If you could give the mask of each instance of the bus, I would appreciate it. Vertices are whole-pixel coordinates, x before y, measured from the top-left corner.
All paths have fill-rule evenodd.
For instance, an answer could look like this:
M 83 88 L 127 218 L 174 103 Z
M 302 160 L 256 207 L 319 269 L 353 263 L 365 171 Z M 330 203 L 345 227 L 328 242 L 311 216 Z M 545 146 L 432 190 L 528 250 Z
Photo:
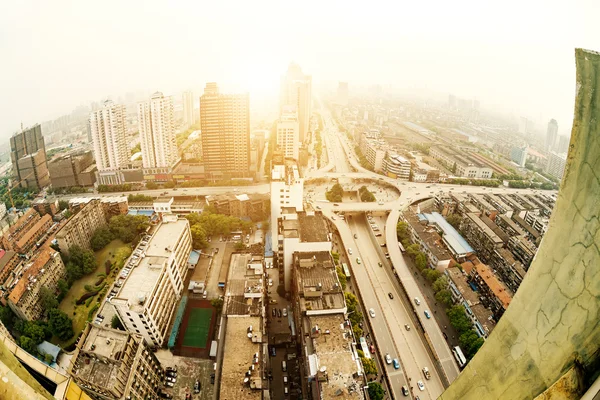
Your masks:
M 350 279 L 351 277 L 351 275 L 347 264 L 346 263 L 342 263 L 342 268 L 345 275 L 347 279 Z
M 457 347 L 453 347 L 452 351 L 455 358 L 460 368 L 463 368 L 466 364 L 466 359 L 463 354 L 462 351 L 459 346 L 455 346 Z
M 364 337 L 360 337 L 359 340 L 360 345 L 362 350 L 364 354 L 364 357 L 370 359 L 371 357 L 371 355 L 365 338 Z
M 405 250 L 403 246 L 399 241 L 398 244 L 398 245 L 401 252 L 403 255 L 405 252 Z

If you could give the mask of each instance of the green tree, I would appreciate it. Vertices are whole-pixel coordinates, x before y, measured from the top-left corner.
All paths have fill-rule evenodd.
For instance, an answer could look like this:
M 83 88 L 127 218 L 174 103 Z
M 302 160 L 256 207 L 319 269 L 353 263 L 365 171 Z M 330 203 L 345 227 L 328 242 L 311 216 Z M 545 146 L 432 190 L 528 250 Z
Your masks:
M 364 369 L 366 375 L 377 375 L 377 368 L 375 363 L 373 359 L 364 358 L 361 358 L 361 359 Z
M 455 214 L 451 214 L 446 217 L 447 222 L 456 229 L 458 230 L 460 226 L 462 219 L 459 215 Z
M 369 399 L 372 400 L 383 400 L 385 396 L 385 392 L 382 386 L 382 385 L 377 382 L 369 382 L 368 385 L 368 391 Z
M 163 184 L 164 189 L 165 188 L 174 188 L 176 185 L 177 184 L 173 181 L 168 181 Z
M 135 145 L 131 150 L 131 154 L 133 155 L 139 152 L 141 152 L 141 144 L 139 143 Z
M 376 199 L 372 192 L 370 192 L 366 186 L 363 186 L 359 188 L 359 194 L 362 202 L 374 202 L 377 200 Z
M 67 340 L 71 338 L 74 334 L 72 326 L 72 322 L 70 318 L 63 312 L 57 309 L 52 309 L 49 314 L 49 325 L 50 331 L 60 339 L 63 340 Z
M 467 316 L 464 307 L 461 305 L 455 305 L 448 309 L 447 312 L 450 322 L 457 330 L 461 334 L 471 329 L 472 325 L 470 320 Z
M 54 361 L 54 359 L 52 355 L 45 353 L 44 352 L 43 356 L 45 363 L 49 365 Z
M 331 202 L 341 202 L 343 198 L 343 193 L 344 191 L 342 186 L 338 183 L 335 183 L 330 190 L 326 192 L 326 199 Z
M 19 338 L 19 344 L 21 348 L 22 348 L 30 354 L 35 355 L 33 356 L 37 355 L 37 345 L 30 337 L 23 335 Z
M 46 338 L 47 334 L 46 330 L 42 324 L 30 321 L 25 321 L 22 331 L 22 335 L 26 336 L 32 339 L 36 345 L 42 342 Z
M 12 328 L 15 321 L 15 315 L 11 309 L 7 306 L 0 306 L 0 320 L 9 330 Z
M 449 289 L 444 289 L 439 291 L 435 294 L 435 296 L 436 300 L 448 306 L 453 305 L 452 294 Z
M 158 185 L 156 183 L 152 182 L 147 182 L 146 185 L 146 189 L 151 190 L 153 190 L 158 189 Z
M 90 244 L 93 250 L 97 251 L 103 248 L 110 243 L 113 239 L 113 235 L 111 231 L 108 227 L 104 226 L 97 229 L 90 240 Z
M 113 315 L 111 322 L 111 326 L 113 329 L 124 330 L 126 330 L 125 329 L 119 317 L 115 314 L 116 315 Z
M 50 310 L 58 307 L 59 303 L 54 293 L 45 286 L 40 288 L 39 294 L 40 302 L 45 312 L 49 312 Z
M 336 267 L 336 272 L 343 292 L 345 290 L 347 286 L 347 279 L 344 273 L 341 268 L 340 266 Z
M 363 336 L 363 331 L 357 323 L 356 325 L 352 325 L 352 326 L 353 331 L 355 338 L 359 339 L 358 338 Z
M 409 236 L 408 225 L 407 223 L 403 221 L 399 221 L 397 224 L 397 234 L 398 240 L 402 241 L 403 240 L 408 239 Z
M 215 298 L 211 299 L 211 305 L 218 311 L 216 312 L 221 312 L 222 309 L 224 304 L 224 300 L 221 298 Z
M 420 245 L 415 243 L 406 247 L 405 248 L 407 254 L 414 260 L 416 256 L 416 255 L 420 253 Z
M 446 277 L 444 276 L 442 276 L 436 280 L 433 284 L 432 287 L 434 291 L 436 293 L 447 288 L 448 282 Z
M 208 245 L 206 237 L 206 233 L 202 224 L 193 224 L 190 229 L 192 238 L 193 248 L 196 249 L 205 249 Z
M 149 226 L 148 217 L 141 215 L 118 215 L 111 218 L 109 222 L 109 228 L 114 238 L 119 239 L 126 243 L 129 243 L 133 241 L 137 235 L 145 231 Z
M 140 194 L 130 194 L 128 197 L 128 202 L 150 202 L 154 200 L 155 199 L 151 196 Z
M 68 209 L 69 204 L 68 201 L 64 200 L 59 200 L 58 204 L 59 208 L 59 211 L 62 211 Z
M 339 265 L 340 254 L 334 251 L 331 252 L 332 257 L 334 260 L 335 265 Z
M 427 259 L 424 253 L 420 252 L 418 252 L 415 257 L 415 264 L 418 269 L 421 270 L 425 269 L 427 266 Z
M 69 219 L 73 214 L 70 210 L 65 210 L 63 213 L 63 215 L 65 219 Z
M 441 275 L 442 274 L 438 271 L 434 269 L 425 268 L 422 272 L 424 276 L 429 282 L 433 282 L 437 280 Z
M 484 342 L 483 338 L 479 337 L 473 329 L 469 329 L 471 330 L 466 331 L 459 336 L 459 343 L 462 349 L 465 350 L 465 356 L 469 359 L 473 357 Z

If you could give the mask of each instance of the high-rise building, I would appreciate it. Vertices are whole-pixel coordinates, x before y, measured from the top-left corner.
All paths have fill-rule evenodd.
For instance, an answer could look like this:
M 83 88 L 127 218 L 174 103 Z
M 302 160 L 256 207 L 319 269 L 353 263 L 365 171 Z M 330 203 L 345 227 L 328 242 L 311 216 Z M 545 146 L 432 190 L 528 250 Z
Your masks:
M 310 123 L 312 99 L 312 77 L 304 74 L 299 66 L 295 63 L 291 63 L 285 75 L 281 79 L 280 110 L 283 110 L 284 106 L 291 105 L 296 106 L 298 113 L 299 126 L 300 130 L 299 137 L 301 143 L 307 140 L 307 134 L 310 127 Z
M 13 167 L 13 177 L 16 181 L 15 183 L 21 187 L 36 188 L 40 189 L 50 184 L 50 180 L 47 163 L 44 139 L 42 135 L 41 126 L 38 124 L 30 128 L 23 130 L 10 138 L 12 169 Z
M 126 136 L 126 125 L 125 121 L 126 113 L 125 105 L 117 104 L 107 99 L 101 109 L 91 112 L 89 122 L 96 164 L 99 171 L 104 171 L 117 170 L 126 166 L 129 161 L 129 154 Z
M 558 140 L 557 149 L 558 153 L 567 153 L 569 148 L 570 138 L 569 136 L 564 135 L 560 135 L 558 136 Z
M 277 123 L 277 147 L 282 151 L 285 158 L 292 158 L 297 161 L 299 156 L 299 126 L 297 110 L 294 106 L 285 106 L 282 111 L 279 119 Z
M 566 164 L 567 154 L 565 153 L 558 153 L 551 151 L 548 155 L 548 160 L 546 168 L 546 172 L 560 180 L 562 178 Z
M 212 178 L 227 177 L 249 177 L 250 159 L 250 135 L 249 98 L 248 94 L 221 94 L 216 83 L 207 83 L 203 94 L 200 99 L 200 122 L 202 134 L 202 155 L 206 174 Z
M 169 169 L 175 165 L 178 159 L 174 123 L 174 112 L 173 99 L 169 96 L 165 96 L 160 92 L 155 92 L 148 101 L 138 103 L 138 121 L 140 134 L 142 155 L 142 162 L 143 168 L 160 169 Z
M 556 120 L 555 119 L 551 119 L 548 124 L 546 138 L 546 151 L 551 151 L 555 150 L 555 147 L 557 143 L 558 133 L 558 125 Z
M 527 154 L 528 150 L 527 146 L 522 146 L 524 147 L 515 147 L 511 149 L 511 160 L 518 164 L 520 167 L 524 167 L 527 159 Z
M 192 91 L 186 91 L 182 93 L 183 107 L 183 116 L 184 124 L 187 128 L 194 124 L 194 99 Z
M 532 121 L 525 117 L 520 117 L 519 124 L 519 133 L 526 134 L 532 133 L 534 128 L 534 125 Z
M 337 103 L 340 105 L 344 106 L 348 105 L 349 90 L 348 89 L 348 82 L 339 82 L 337 92 Z

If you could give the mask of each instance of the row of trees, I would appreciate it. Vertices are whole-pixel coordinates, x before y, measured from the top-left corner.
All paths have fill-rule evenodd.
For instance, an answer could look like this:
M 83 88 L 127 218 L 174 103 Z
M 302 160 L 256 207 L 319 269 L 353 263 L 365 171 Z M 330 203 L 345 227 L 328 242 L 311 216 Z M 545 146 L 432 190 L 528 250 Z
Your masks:
M 193 213 L 186 216 L 189 222 L 192 236 L 193 248 L 200 249 L 206 248 L 208 244 L 207 240 L 208 236 L 217 235 L 227 235 L 234 231 L 249 231 L 254 223 L 235 217 L 216 213 L 215 207 L 207 206 L 201 214 L 197 214 Z
M 373 172 L 374 170 L 373 169 L 362 152 L 360 146 L 356 145 L 355 148 L 355 153 L 359 162 L 360 165 L 364 168 L 368 170 Z
M 128 195 L 128 201 L 129 203 L 134 202 L 149 202 L 154 200 L 155 199 L 151 196 L 140 194 L 132 194 Z
M 350 293 L 345 293 L 345 298 L 347 307 L 348 317 L 352 324 L 352 328 L 354 333 L 355 338 L 357 339 L 363 336 L 363 331 L 360 325 L 363 319 L 363 315 L 358 307 L 358 300 L 354 294 Z
M 54 195 L 61 194 L 70 194 L 85 193 L 89 191 L 89 189 L 84 187 L 76 186 L 71 186 L 73 187 L 53 188 L 48 189 L 47 193 L 50 194 Z
M 547 182 L 539 182 L 519 180 L 508 181 L 509 188 L 528 188 L 546 190 L 554 190 L 558 188 L 558 185 L 553 183 Z
M 447 179 L 445 183 L 461 185 L 481 186 L 488 187 L 498 187 L 501 185 L 501 181 L 493 179 L 488 180 L 484 179 L 475 179 L 457 178 L 452 179 Z
M 138 215 L 118 215 L 111 218 L 107 226 L 98 228 L 94 233 L 90 241 L 90 244 L 93 250 L 97 251 L 103 248 L 114 239 L 119 239 L 126 243 L 131 243 L 136 237 L 147 229 L 149 225 L 148 219 L 146 216 Z
M 133 186 L 130 184 L 120 184 L 118 185 L 98 185 L 98 192 L 125 192 L 134 190 Z
M 342 186 L 338 183 L 336 183 L 325 194 L 327 200 L 331 202 L 341 202 L 343 197 L 343 193 L 344 191 Z
M 322 148 L 322 140 L 320 130 L 316 130 L 315 133 L 315 137 L 316 143 L 314 147 L 316 156 L 317 156 L 317 168 L 321 168 Z
M 478 336 L 473 327 L 470 318 L 467 316 L 465 308 L 461 305 L 456 305 L 451 307 L 446 311 L 451 324 L 459 333 L 459 344 L 464 351 L 466 359 L 470 360 L 484 343 L 484 339 Z
M 374 202 L 377 200 L 376 199 L 373 193 L 369 191 L 367 187 L 365 186 L 361 186 L 358 191 L 359 193 L 360 198 L 362 202 Z

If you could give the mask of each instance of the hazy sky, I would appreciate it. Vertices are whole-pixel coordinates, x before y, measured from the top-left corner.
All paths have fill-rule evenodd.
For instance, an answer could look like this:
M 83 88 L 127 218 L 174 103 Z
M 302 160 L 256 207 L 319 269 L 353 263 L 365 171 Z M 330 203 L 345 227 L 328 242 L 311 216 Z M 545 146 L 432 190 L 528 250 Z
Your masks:
M 479 98 L 484 108 L 502 110 L 544 121 L 552 117 L 558 120 L 561 133 L 567 131 L 571 123 L 575 83 L 574 47 L 600 50 L 600 24 L 592 20 L 600 16 L 600 0 L 543 1 L 511 0 L 492 2 L 478 0 L 430 1 L 225 1 L 51 1 L 3 1 L 0 7 L 0 138 L 5 139 L 17 129 L 22 121 L 27 125 L 67 113 L 78 105 L 139 90 L 161 90 L 166 94 L 203 87 L 206 81 L 215 81 L 229 89 L 247 88 L 255 101 L 278 90 L 279 78 L 291 60 L 297 61 L 316 83 L 346 80 L 355 85 L 369 83 L 391 84 L 398 89 L 425 90 Z

